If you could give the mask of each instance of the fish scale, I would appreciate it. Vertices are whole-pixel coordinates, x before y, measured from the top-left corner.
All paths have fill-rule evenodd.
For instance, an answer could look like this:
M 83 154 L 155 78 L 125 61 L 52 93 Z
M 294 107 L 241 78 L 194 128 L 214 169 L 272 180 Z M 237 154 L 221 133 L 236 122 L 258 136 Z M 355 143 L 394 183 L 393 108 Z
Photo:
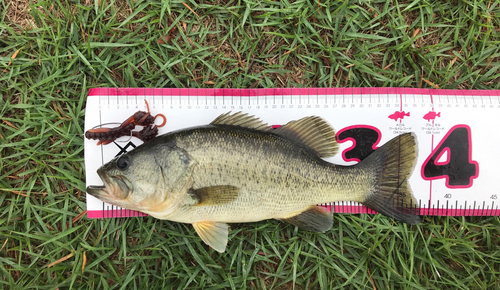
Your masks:
M 260 220 L 264 216 L 268 218 L 285 218 L 272 211 L 282 206 L 281 201 L 287 206 L 283 212 L 298 211 L 305 208 L 304 200 L 314 198 L 318 199 L 317 203 L 328 201 L 329 194 L 320 194 L 334 190 L 330 187 L 335 186 L 335 182 L 329 177 L 335 174 L 327 163 L 311 164 L 305 164 L 304 160 L 294 160 L 290 158 L 291 148 L 283 148 L 280 155 L 257 156 L 261 152 L 277 152 L 276 148 L 269 147 L 280 147 L 272 141 L 265 143 L 255 137 L 255 142 L 248 144 L 237 144 L 235 140 L 251 138 L 233 135 L 234 140 L 228 139 L 218 140 L 214 137 L 201 137 L 202 134 L 194 134 L 189 138 L 178 140 L 176 145 L 191 153 L 194 159 L 199 160 L 200 164 L 193 175 L 195 189 L 203 187 L 227 184 L 231 184 L 246 189 L 244 182 L 260 181 L 249 190 L 240 192 L 245 200 L 235 202 L 226 213 L 219 217 L 226 222 L 240 222 Z M 256 205 L 249 210 L 254 212 L 255 217 L 250 216 L 247 220 L 242 219 L 242 210 L 248 212 L 247 203 Z M 214 210 L 210 208 L 203 208 L 198 212 L 192 214 L 196 216 L 201 216 L 202 221 L 205 217 L 204 212 Z M 213 158 L 213 155 L 224 161 L 220 163 L 207 162 L 204 160 Z M 239 150 L 238 154 L 232 154 L 233 157 L 225 160 L 225 156 L 228 151 L 233 153 Z M 278 162 L 262 164 L 262 157 Z M 276 192 L 270 185 L 277 185 L 282 191 Z M 242 168 L 242 172 L 229 172 L 235 168 Z M 296 170 L 284 174 L 287 167 Z M 263 149 L 260 144 L 267 144 L 268 149 Z M 217 135 L 226 136 L 222 129 Z M 336 185 L 343 185 L 348 183 L 338 181 Z M 301 162 L 301 166 L 293 166 L 296 162 Z M 279 198 L 270 198 L 271 195 L 279 195 Z M 292 202 L 298 198 L 297 206 Z M 305 192 L 301 196 L 297 192 Z M 202 150 L 208 147 L 212 150 Z M 344 192 L 350 192 L 347 187 Z M 203 143 L 206 147 L 199 146 Z M 295 156 L 300 159 L 301 155 Z M 323 188 L 318 186 L 323 184 Z M 322 164 L 327 166 L 321 167 Z

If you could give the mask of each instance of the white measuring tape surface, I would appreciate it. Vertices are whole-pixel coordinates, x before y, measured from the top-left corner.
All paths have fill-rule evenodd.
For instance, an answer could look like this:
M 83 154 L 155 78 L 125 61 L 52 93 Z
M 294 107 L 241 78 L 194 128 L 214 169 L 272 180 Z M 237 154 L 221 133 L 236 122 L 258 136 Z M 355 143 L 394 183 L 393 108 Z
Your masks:
M 335 128 L 340 147 L 338 155 L 325 160 L 340 165 L 353 165 L 394 137 L 405 132 L 415 132 L 418 142 L 418 161 L 409 182 L 419 205 L 421 215 L 487 216 L 500 215 L 500 198 L 498 161 L 500 157 L 500 149 L 496 125 L 500 127 L 500 91 L 437 90 L 398 88 L 318 88 L 296 89 L 155 89 L 133 88 L 98 88 L 90 90 L 86 108 L 85 131 L 105 123 L 120 123 L 139 110 L 146 111 L 145 98 L 148 102 L 152 115 L 163 114 L 167 117 L 167 124 L 159 129 L 159 134 L 189 127 L 208 124 L 219 115 L 231 111 L 240 111 L 254 115 L 270 125 L 279 125 L 308 116 L 320 116 Z M 131 150 L 143 142 L 135 138 L 122 137 L 112 144 L 96 146 L 97 141 L 85 139 L 85 158 L 87 185 L 103 184 L 96 172 L 99 167 L 118 155 Z M 107 204 L 87 194 L 87 213 L 89 218 L 138 216 L 144 214 Z M 325 205 L 334 212 L 353 213 L 375 213 L 369 209 L 354 202 L 338 202 Z

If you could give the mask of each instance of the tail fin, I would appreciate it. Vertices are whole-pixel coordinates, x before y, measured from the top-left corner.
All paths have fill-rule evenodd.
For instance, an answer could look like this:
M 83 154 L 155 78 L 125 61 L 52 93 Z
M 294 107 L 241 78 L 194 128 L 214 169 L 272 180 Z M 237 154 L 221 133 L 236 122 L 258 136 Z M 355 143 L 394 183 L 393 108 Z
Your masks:
M 417 153 L 417 145 L 414 133 L 407 133 L 397 136 L 388 142 L 371 154 L 360 163 L 360 166 L 368 166 L 374 173 L 375 180 L 371 190 L 367 195 L 363 204 L 381 213 L 397 220 L 411 224 L 417 224 L 421 221 L 417 213 L 417 204 L 409 185 L 408 180 L 413 170 L 416 161 Z

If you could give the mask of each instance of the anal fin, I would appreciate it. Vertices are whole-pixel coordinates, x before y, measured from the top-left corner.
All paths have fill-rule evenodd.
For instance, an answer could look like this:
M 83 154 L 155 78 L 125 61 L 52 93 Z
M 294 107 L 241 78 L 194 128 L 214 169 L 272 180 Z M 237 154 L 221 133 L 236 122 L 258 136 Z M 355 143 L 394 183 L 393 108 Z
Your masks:
M 318 232 L 324 232 L 330 229 L 333 225 L 333 213 L 329 212 L 326 208 L 318 206 L 311 206 L 305 211 L 295 216 L 288 218 L 282 220 L 298 227 L 309 231 Z
M 202 240 L 208 245 L 220 253 L 224 252 L 228 241 L 228 235 L 229 227 L 226 223 L 214 222 L 198 222 L 192 224 L 195 230 Z

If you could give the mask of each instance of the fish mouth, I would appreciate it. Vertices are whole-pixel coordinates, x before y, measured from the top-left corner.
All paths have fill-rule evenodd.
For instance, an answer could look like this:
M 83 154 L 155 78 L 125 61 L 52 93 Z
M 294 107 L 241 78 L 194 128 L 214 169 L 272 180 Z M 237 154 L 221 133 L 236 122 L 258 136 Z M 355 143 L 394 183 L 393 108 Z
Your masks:
M 103 172 L 102 168 L 98 168 L 97 172 L 104 184 L 102 185 L 91 185 L 87 186 L 87 193 L 99 199 L 110 203 L 114 203 L 117 201 L 125 199 L 131 191 L 131 187 L 125 177 L 120 175 L 114 176 L 109 176 Z
M 98 198 L 105 193 L 107 194 L 106 187 L 107 186 L 101 185 L 91 185 L 87 186 L 87 193 L 97 198 Z

